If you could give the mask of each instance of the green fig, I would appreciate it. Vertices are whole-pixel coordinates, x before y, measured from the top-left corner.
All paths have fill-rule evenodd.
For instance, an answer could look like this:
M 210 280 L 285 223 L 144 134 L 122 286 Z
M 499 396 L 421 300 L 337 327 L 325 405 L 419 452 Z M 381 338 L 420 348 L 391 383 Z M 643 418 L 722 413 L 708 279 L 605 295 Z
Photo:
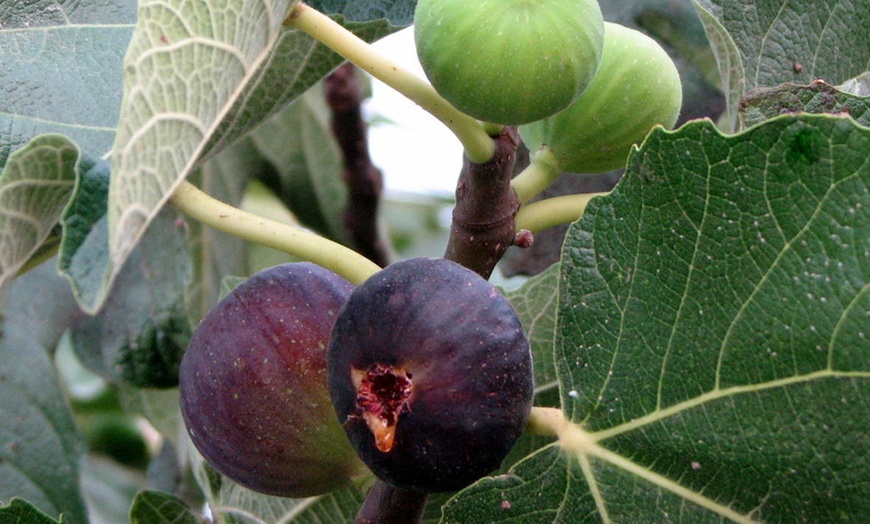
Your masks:
M 594 75 L 601 57 L 604 31 L 602 15 L 597 1 L 591 0 L 419 0 L 415 9 L 414 26 L 417 53 L 425 74 L 437 92 L 460 110 L 478 119 L 496 124 L 517 125 L 547 117 L 567 107 L 587 87 Z
M 586 173 L 600 173 L 623 166 L 632 145 L 641 142 L 653 127 L 658 125 L 671 129 L 676 122 L 682 103 L 682 87 L 678 70 L 665 50 L 653 39 L 636 30 L 612 23 L 605 23 L 604 53 L 597 74 L 585 92 L 566 109 L 548 118 L 519 127 L 520 136 L 532 152 L 544 145 L 548 146 L 554 157 L 559 171 Z

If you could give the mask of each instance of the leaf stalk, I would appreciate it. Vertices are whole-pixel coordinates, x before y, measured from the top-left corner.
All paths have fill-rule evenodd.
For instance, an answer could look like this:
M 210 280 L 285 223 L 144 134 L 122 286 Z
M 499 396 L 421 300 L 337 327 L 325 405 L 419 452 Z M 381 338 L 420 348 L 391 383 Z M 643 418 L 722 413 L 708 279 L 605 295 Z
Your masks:
M 217 200 L 205 193 L 189 182 L 183 182 L 170 199 L 170 203 L 189 216 L 217 229 L 253 242 L 277 249 L 304 260 L 309 261 L 331 270 L 357 286 L 373 274 L 381 269 L 378 265 L 347 247 L 298 227 L 268 219 L 232 206 Z
M 464 147 L 466 154 L 473 162 L 483 163 L 489 160 L 495 152 L 495 144 L 487 132 L 487 128 L 475 119 L 461 112 L 440 96 L 431 85 L 381 54 L 372 46 L 324 14 L 299 1 L 292 9 L 284 24 L 303 31 L 373 76 L 399 92 L 433 115 L 451 130 Z
M 557 225 L 574 222 L 583 215 L 588 204 L 594 197 L 610 194 L 603 191 L 603 193 L 574 194 L 544 199 L 521 207 L 515 219 L 515 226 L 517 230 L 528 229 L 532 234 Z

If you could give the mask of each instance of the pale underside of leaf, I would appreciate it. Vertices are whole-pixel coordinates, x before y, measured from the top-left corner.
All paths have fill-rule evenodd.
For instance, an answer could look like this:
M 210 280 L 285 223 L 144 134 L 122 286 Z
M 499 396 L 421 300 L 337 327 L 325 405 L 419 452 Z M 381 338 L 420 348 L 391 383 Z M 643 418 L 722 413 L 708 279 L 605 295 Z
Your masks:
M 111 265 L 114 272 L 119 268 L 160 208 L 195 165 L 215 130 L 271 51 L 281 32 L 282 22 L 293 0 L 235 0 L 222 4 L 198 2 L 143 0 L 139 7 L 139 20 L 124 62 L 124 96 L 118 132 L 112 152 L 113 177 L 110 186 L 109 218 Z
M 52 231 L 73 191 L 75 183 L 75 168 L 79 158 L 78 148 L 68 139 L 59 135 L 43 135 L 33 139 L 24 147 L 11 155 L 0 178 L 0 290 L 13 279 L 22 267 L 40 247 Z

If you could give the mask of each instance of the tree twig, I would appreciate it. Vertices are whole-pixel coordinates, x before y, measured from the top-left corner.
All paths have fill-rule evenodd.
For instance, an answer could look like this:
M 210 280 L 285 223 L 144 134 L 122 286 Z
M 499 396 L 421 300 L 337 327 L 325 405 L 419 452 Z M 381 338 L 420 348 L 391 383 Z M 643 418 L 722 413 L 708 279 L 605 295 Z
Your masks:
M 348 190 L 348 201 L 342 217 L 345 229 L 349 234 L 356 250 L 380 266 L 386 266 L 389 262 L 388 252 L 379 232 L 377 217 L 383 185 L 382 173 L 372 163 L 369 152 L 365 121 L 362 116 L 361 105 L 364 99 L 363 88 L 359 80 L 356 67 L 351 63 L 345 63 L 325 79 L 325 98 L 332 111 L 332 129 L 342 152 L 344 170 L 342 176 Z
M 484 163 L 475 163 L 465 156 L 456 191 L 456 202 L 448 245 L 445 254 L 445 258 L 455 261 L 488 279 L 496 265 L 515 239 L 515 218 L 520 206 L 520 201 L 510 184 L 519 140 L 515 127 L 505 127 L 499 136 L 495 138 L 496 152 L 490 160 Z

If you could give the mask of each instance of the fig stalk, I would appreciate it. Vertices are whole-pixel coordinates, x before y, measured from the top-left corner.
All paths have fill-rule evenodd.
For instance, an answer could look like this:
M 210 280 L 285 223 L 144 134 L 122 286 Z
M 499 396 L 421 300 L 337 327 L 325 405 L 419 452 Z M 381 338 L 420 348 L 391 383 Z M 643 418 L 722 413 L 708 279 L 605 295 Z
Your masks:
M 460 111 L 438 94 L 431 85 L 375 50 L 372 46 L 324 14 L 299 1 L 293 8 L 285 21 L 285 25 L 303 31 L 373 76 L 399 92 L 434 116 L 448 127 L 462 144 L 468 156 L 477 162 L 485 162 L 494 155 L 495 145 L 480 122 Z
M 573 222 L 581 217 L 592 198 L 608 194 L 609 193 L 585 193 L 560 196 L 537 201 L 531 204 L 525 205 L 518 212 L 515 221 L 517 231 L 525 229 L 535 233 L 554 226 Z
M 530 164 L 511 181 L 512 186 L 522 204 L 526 203 L 550 186 L 560 173 L 557 167 L 557 160 L 550 149 L 545 144 L 532 156 Z
M 188 182 L 183 182 L 170 199 L 170 203 L 186 214 L 218 230 L 279 250 L 329 269 L 356 285 L 381 269 L 377 264 L 347 247 L 298 227 L 274 221 L 234 207 L 215 199 Z
M 428 496 L 422 493 L 396 488 L 377 478 L 369 491 L 355 519 L 355 524 L 416 524 L 421 523 Z

